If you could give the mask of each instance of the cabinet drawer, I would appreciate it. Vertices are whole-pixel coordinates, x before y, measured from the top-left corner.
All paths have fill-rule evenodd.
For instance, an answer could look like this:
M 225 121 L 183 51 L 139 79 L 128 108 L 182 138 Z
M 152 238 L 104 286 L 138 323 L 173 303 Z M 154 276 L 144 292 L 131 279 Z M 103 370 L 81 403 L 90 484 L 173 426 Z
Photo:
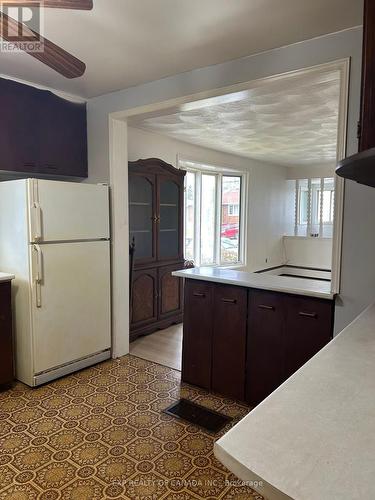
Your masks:
M 286 377 L 289 377 L 313 356 L 332 339 L 334 306 L 333 301 L 327 300 L 316 299 L 309 297 L 285 296 L 286 312 L 286 327 L 287 331 L 286 342 Z
M 201 281 L 186 279 L 185 284 L 185 298 L 184 313 L 183 336 L 182 377 L 182 381 L 208 389 L 211 388 L 212 337 L 213 327 L 213 285 Z
M 247 289 L 238 286 L 216 285 L 214 288 L 214 319 L 213 334 L 212 357 L 212 391 L 219 393 L 234 399 L 244 400 L 245 394 L 245 372 L 246 350 L 246 330 L 247 308 Z
M 251 404 L 257 404 L 266 397 L 281 384 L 284 379 L 284 355 L 285 351 L 284 342 L 285 333 L 284 324 L 284 309 L 283 296 L 273 292 L 253 290 L 249 292 L 248 311 L 247 363 L 246 390 L 246 400 Z
M 12 381 L 13 377 L 13 358 L 12 335 L 12 325 L 11 302 L 11 285 L 9 281 L 4 283 L 0 283 L 0 384 L 6 384 Z

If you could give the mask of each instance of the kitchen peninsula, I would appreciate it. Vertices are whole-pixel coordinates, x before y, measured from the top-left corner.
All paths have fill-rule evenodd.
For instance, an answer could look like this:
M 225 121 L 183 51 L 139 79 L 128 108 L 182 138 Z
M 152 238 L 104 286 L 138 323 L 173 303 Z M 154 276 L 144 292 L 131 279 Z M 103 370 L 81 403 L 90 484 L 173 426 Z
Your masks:
M 332 339 L 333 334 L 334 300 L 330 282 L 308 279 L 261 274 L 214 268 L 196 268 L 173 272 L 174 276 L 185 278 L 184 330 L 183 336 L 182 381 L 255 405 L 262 401 Z

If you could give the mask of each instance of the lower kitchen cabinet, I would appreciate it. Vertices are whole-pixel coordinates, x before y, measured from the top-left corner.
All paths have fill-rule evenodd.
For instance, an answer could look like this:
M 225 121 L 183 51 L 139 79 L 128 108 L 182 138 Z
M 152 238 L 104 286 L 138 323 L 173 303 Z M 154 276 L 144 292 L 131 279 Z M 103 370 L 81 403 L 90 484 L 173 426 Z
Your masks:
M 285 378 L 287 378 L 295 372 L 332 339 L 332 335 L 334 318 L 333 317 L 334 309 L 331 301 L 322 300 L 309 297 L 301 297 L 295 296 L 293 297 L 285 296 L 286 308 L 286 326 L 285 361 Z
M 245 374 L 246 352 L 246 328 L 247 306 L 247 289 L 236 286 L 220 285 L 214 285 L 214 309 L 212 344 L 212 369 L 211 390 L 234 399 L 243 400 L 245 395 Z
M 264 399 L 331 340 L 333 333 L 334 301 L 330 300 L 223 284 L 192 279 L 185 279 L 185 290 L 182 380 L 189 383 L 234 399 L 246 401 L 254 406 Z
M 266 397 L 304 364 L 332 339 L 333 331 L 333 324 L 334 302 L 330 300 L 273 292 L 267 292 L 256 290 L 249 290 L 248 327 L 246 401 L 255 406 Z
M 215 284 L 193 280 L 186 280 L 185 291 L 184 322 L 182 375 L 183 381 L 224 395 L 236 399 L 244 400 L 245 390 L 246 332 L 247 298 L 247 290 L 241 287 Z
M 282 295 L 266 291 L 249 291 L 248 310 L 249 310 L 248 325 L 247 348 L 247 367 L 246 400 L 250 402 L 259 402 L 276 389 L 285 378 L 284 353 L 285 326 L 284 321 L 284 304 Z
M 2 385 L 9 384 L 14 379 L 13 364 L 13 353 L 12 330 L 11 294 L 11 282 L 0 282 L 0 386 Z
M 214 286 L 209 283 L 190 280 L 186 280 L 185 285 L 184 297 L 185 301 L 184 306 L 184 315 L 182 359 L 182 381 L 210 390 L 211 386 L 212 350 L 213 314 L 212 314 L 214 302 L 213 297 Z

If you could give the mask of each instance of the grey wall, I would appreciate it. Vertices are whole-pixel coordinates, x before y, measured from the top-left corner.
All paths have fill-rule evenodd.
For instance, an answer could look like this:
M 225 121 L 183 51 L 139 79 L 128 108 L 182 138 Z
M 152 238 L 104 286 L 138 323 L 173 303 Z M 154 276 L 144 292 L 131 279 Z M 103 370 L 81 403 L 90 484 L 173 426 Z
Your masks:
M 89 182 L 104 182 L 109 180 L 109 168 L 108 113 L 124 110 L 135 107 L 248 81 L 349 57 L 351 61 L 347 153 L 352 154 L 357 151 L 356 128 L 359 114 L 362 34 L 362 28 L 354 28 L 340 32 L 221 64 L 192 71 L 92 99 L 88 103 Z M 339 331 L 375 298 L 375 266 L 372 259 L 375 254 L 375 237 L 374 224 L 371 217 L 375 210 L 375 190 L 347 182 L 345 201 L 343 246 L 342 287 L 341 299 L 336 311 L 336 330 Z

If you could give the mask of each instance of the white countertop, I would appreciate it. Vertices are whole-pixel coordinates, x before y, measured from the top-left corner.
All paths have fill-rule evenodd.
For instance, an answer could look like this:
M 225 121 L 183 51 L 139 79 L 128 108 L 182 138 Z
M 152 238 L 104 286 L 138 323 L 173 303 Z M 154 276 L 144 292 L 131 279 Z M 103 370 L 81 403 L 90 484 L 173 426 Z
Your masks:
M 14 279 L 16 277 L 12 274 L 4 273 L 0 272 L 0 282 L 9 281 Z
M 243 481 L 264 480 L 264 485 L 256 489 L 268 499 L 325 500 L 369 500 L 375 498 L 375 304 L 364 312 L 306 364 L 219 440 L 215 444 L 214 452 L 217 458 Z
M 201 267 L 172 272 L 174 276 L 201 280 L 221 283 L 242 286 L 251 288 L 269 290 L 294 294 L 318 297 L 327 299 L 331 299 L 335 296 L 331 291 L 331 283 L 326 281 L 321 281 L 310 279 L 306 279 L 273 275 L 264 273 L 251 273 L 229 269 L 223 269 L 215 267 Z

